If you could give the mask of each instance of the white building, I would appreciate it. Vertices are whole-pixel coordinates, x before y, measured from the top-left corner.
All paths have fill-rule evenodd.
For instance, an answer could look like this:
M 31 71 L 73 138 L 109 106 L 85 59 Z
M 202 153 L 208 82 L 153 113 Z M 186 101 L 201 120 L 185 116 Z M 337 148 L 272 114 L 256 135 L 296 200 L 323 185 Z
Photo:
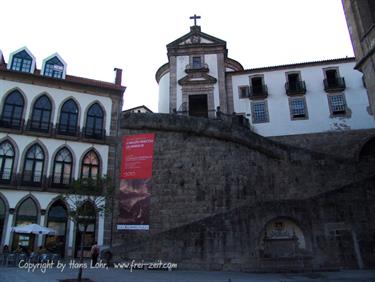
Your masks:
M 35 56 L 25 47 L 11 53 L 7 65 L 4 60 L 0 60 L 0 246 L 8 245 L 13 249 L 20 245 L 32 249 L 43 244 L 62 255 L 77 255 L 77 248 L 80 243 L 80 231 L 74 223 L 67 218 L 67 211 L 73 208 L 57 198 L 61 193 L 65 193 L 74 179 L 110 174 L 113 170 L 115 155 L 112 137 L 117 135 L 117 119 L 121 113 L 122 97 L 125 88 L 121 86 L 121 70 L 116 69 L 116 84 L 67 75 L 66 71 L 67 65 L 58 54 L 53 54 L 44 60 L 41 70 L 36 69 Z M 106 243 L 104 228 L 106 223 L 103 216 L 96 214 L 95 207 L 87 201 L 88 207 L 92 209 L 96 219 L 90 225 L 84 243 L 87 250 L 95 239 L 100 246 Z M 49 236 L 45 237 L 26 234 L 16 234 L 11 231 L 11 227 L 26 223 L 37 223 L 58 230 L 57 236 Z
M 202 32 L 200 26 L 192 26 L 190 32 L 167 45 L 168 55 L 168 63 L 160 67 L 156 74 L 156 79 L 159 84 L 159 113 L 175 113 L 214 118 L 219 107 L 221 113 L 242 115 L 249 119 L 253 129 L 256 133 L 265 136 L 276 136 L 348 130 L 366 129 L 375 127 L 361 73 L 354 70 L 355 58 L 347 58 L 244 70 L 241 64 L 227 56 L 226 42 Z

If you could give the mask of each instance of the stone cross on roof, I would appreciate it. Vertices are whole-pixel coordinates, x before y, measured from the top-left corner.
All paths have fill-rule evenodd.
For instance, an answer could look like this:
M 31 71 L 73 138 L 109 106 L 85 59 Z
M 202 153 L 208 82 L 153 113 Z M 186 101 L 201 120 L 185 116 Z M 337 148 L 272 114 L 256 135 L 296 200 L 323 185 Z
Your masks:
M 201 18 L 201 17 L 196 15 L 195 13 L 194 16 L 191 16 L 190 19 L 194 19 L 194 26 L 197 26 L 196 21 L 196 20 Z

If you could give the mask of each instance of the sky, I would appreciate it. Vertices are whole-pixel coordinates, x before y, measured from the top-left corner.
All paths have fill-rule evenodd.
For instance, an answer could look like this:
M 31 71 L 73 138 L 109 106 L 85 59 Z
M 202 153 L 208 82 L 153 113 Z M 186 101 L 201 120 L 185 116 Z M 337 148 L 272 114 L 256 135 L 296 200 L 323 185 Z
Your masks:
M 41 68 L 43 59 L 56 52 L 67 62 L 67 74 L 112 82 L 115 76 L 114 67 L 123 69 L 123 77 L 122 84 L 126 87 L 123 110 L 144 104 L 156 113 L 158 101 L 158 85 L 155 79 L 155 74 L 159 67 L 168 61 L 166 45 L 189 32 L 193 21 L 188 18 L 195 14 L 202 17 L 197 23 L 204 32 L 226 41 L 229 57 L 241 63 L 245 69 L 260 67 L 354 56 L 342 6 L 341 0 L 191 0 L 66 0 L 62 1 L 44 0 L 0 0 L 0 48 L 7 62 L 10 53 L 24 46 L 28 47 L 37 60 L 37 68 Z

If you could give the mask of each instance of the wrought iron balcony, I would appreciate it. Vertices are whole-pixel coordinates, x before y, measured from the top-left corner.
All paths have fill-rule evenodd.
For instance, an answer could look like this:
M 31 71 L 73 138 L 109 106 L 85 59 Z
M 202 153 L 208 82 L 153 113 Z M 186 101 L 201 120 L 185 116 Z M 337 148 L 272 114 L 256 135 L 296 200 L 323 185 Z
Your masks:
M 286 94 L 289 96 L 291 96 L 301 94 L 305 94 L 306 92 L 306 86 L 304 81 L 297 81 L 292 83 L 288 82 L 285 83 Z
M 105 129 L 101 128 L 89 128 L 83 127 L 82 131 L 85 138 L 91 139 L 104 140 L 106 135 L 106 133 Z
M 24 119 L 12 118 L 4 116 L 0 116 L 0 127 L 5 128 L 14 129 L 18 130 L 22 129 L 24 123 Z
M 208 64 L 204 63 L 197 65 L 190 64 L 186 65 L 185 70 L 186 73 L 199 72 L 209 72 L 209 69 Z
M 77 136 L 79 135 L 79 127 L 77 126 L 70 126 L 65 124 L 61 124 L 57 123 L 56 126 L 56 134 L 60 135 Z
M 344 77 L 337 77 L 334 79 L 324 79 L 323 84 L 324 82 L 324 88 L 326 92 L 337 92 L 345 90 L 346 86 Z
M 267 98 L 268 96 L 268 90 L 267 85 L 261 84 L 263 85 L 255 85 L 250 87 L 250 94 L 249 98 L 252 99 L 260 99 Z
M 28 120 L 26 126 L 26 130 L 28 131 L 32 131 L 46 133 L 50 133 L 50 131 L 52 128 L 52 123 L 50 122 L 38 121 Z

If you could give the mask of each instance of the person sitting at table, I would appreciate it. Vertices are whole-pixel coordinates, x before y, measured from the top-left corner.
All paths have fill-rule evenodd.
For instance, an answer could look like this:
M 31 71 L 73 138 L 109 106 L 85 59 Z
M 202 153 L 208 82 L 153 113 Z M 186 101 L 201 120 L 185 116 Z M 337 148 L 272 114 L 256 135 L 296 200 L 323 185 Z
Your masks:
M 15 251 L 15 253 L 19 254 L 23 253 L 23 249 L 21 245 L 18 245 L 18 246 Z

